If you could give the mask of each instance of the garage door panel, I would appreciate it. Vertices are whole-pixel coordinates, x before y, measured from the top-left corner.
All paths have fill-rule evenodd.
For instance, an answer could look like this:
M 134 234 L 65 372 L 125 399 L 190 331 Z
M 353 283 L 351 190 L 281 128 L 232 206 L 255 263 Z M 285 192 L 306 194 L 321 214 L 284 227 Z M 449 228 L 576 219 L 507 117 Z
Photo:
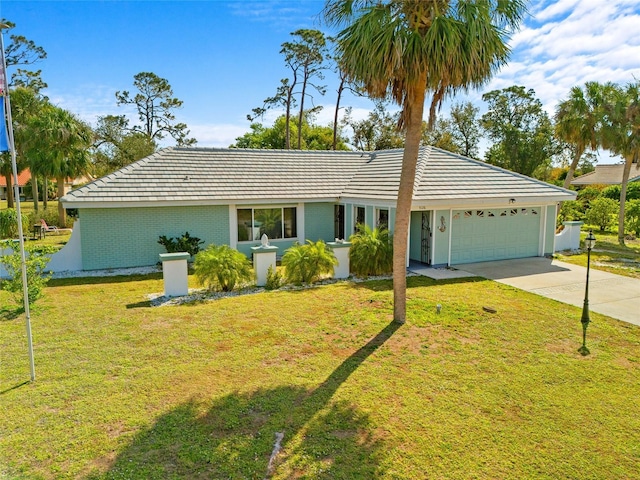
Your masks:
M 533 208 L 474 210 L 463 210 L 453 211 L 451 251 L 451 263 L 454 264 L 537 256 L 539 251 L 541 207 Z

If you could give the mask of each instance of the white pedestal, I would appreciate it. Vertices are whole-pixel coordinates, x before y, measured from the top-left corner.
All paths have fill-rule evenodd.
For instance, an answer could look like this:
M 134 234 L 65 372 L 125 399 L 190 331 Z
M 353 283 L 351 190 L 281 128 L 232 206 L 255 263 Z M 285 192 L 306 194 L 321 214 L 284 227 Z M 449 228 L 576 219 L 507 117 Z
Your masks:
M 339 279 L 344 279 L 350 277 L 350 268 L 349 255 L 351 243 L 347 242 L 329 242 L 327 243 L 333 251 L 334 255 L 338 261 L 338 265 L 334 266 L 334 278 Z
M 276 253 L 279 247 L 271 246 L 260 246 L 256 247 L 251 247 L 253 254 L 253 265 L 256 277 L 256 286 L 265 286 L 267 282 L 267 275 L 269 267 L 272 267 L 275 272 L 276 266 Z
M 188 272 L 187 259 L 191 256 L 185 252 L 179 252 L 177 253 L 168 253 L 159 255 L 162 262 L 163 277 L 164 285 L 164 295 L 168 297 L 183 296 L 188 294 Z

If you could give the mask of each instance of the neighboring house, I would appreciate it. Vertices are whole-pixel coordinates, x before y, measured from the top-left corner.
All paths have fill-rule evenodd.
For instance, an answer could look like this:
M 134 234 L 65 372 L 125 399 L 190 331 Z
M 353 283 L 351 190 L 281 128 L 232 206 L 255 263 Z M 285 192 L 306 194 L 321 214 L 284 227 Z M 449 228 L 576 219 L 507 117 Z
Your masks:
M 65 186 L 64 188 L 65 194 L 81 185 L 88 183 L 95 179 L 90 175 L 84 175 L 74 179 L 68 178 L 65 181 Z M 23 189 L 31 180 L 30 170 L 27 168 L 18 175 L 19 190 L 22 198 L 24 194 Z M 0 176 L 0 199 L 7 199 L 7 184 L 5 176 Z
M 623 176 L 624 163 L 620 164 L 608 165 L 596 165 L 594 171 L 588 173 L 575 178 L 572 181 L 570 185 L 581 186 L 597 184 L 604 185 L 621 185 Z M 631 168 L 628 182 L 640 181 L 640 163 L 634 163 Z
M 21 172 L 18 176 L 19 195 L 24 199 L 24 187 L 29 183 L 31 178 L 29 170 L 28 169 Z M 7 181 L 5 176 L 0 175 L 0 200 L 7 200 Z M 13 188 L 13 181 L 10 187 Z M 11 178 L 13 179 L 13 175 Z
M 306 239 L 332 241 L 336 238 L 348 239 L 360 222 L 372 226 L 384 224 L 393 229 L 397 193 L 403 153 L 401 149 L 372 152 L 175 148 L 161 150 L 118 171 L 71 192 L 61 199 L 66 208 L 78 208 L 81 231 L 82 266 L 84 270 L 154 265 L 165 250 L 157 242 L 160 235 L 175 237 L 187 231 L 207 243 L 227 244 L 250 256 L 252 246 L 260 245 L 260 236 L 265 232 L 273 245 L 280 247 L 280 254 L 295 242 L 303 243 Z M 440 266 L 472 262 L 547 255 L 553 253 L 557 202 L 575 199 L 576 193 L 516 173 L 432 147 L 422 147 L 418 161 L 410 226 L 409 259 Z

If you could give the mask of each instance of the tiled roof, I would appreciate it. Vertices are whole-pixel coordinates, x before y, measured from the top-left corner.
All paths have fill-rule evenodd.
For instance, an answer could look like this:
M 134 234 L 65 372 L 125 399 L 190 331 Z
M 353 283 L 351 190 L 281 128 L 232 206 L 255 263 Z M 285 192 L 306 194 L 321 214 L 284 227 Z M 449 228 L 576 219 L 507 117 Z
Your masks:
M 117 206 L 121 204 L 141 203 L 200 204 L 323 200 L 344 198 L 395 201 L 398 186 L 403 153 L 401 149 L 374 152 L 355 152 L 189 148 L 170 147 L 159 151 L 116 172 L 69 193 L 62 200 L 69 208 L 77 206 Z M 416 176 L 414 199 L 419 201 L 516 196 L 557 197 L 564 200 L 573 198 L 575 194 L 566 190 L 480 162 L 430 147 L 421 149 Z
M 595 184 L 608 185 L 617 185 L 622 183 L 624 164 L 617 164 L 613 165 L 597 165 L 593 171 L 575 178 L 571 183 L 573 185 L 591 185 Z M 637 164 L 632 164 L 629 178 L 629 182 L 640 180 L 640 164 L 636 163 Z
M 24 170 L 18 174 L 18 185 L 22 187 L 23 186 L 24 186 L 30 181 L 31 177 L 29 169 Z M 6 187 L 7 185 L 6 177 L 2 175 L 0 175 L 0 187 Z M 11 175 L 12 180 L 13 182 L 13 175 Z

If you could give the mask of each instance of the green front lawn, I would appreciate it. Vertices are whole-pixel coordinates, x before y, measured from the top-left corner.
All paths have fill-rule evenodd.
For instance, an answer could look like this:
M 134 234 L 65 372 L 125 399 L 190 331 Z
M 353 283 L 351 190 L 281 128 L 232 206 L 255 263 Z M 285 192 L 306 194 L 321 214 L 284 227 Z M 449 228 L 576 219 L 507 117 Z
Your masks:
M 37 380 L 30 384 L 23 316 L 16 317 L 5 291 L 0 291 L 0 423 L 0 478 L 187 479 L 265 478 L 277 431 L 284 434 L 282 449 L 275 460 L 272 478 L 370 479 L 469 478 L 603 479 L 636 478 L 640 461 L 640 417 L 636 408 L 640 392 L 640 328 L 592 312 L 587 342 L 593 354 L 584 358 L 577 353 L 581 340 L 580 309 L 478 278 L 439 282 L 420 277 L 409 278 L 408 324 L 393 325 L 391 282 L 342 283 L 300 291 L 277 291 L 172 307 L 150 307 L 145 295 L 163 290 L 161 275 L 149 276 L 53 280 L 32 315 Z M 483 305 L 497 309 L 495 315 L 482 310 Z
M 597 269 L 606 271 L 617 274 L 640 279 L 640 239 L 626 240 L 624 246 L 619 245 L 617 235 L 617 233 L 605 232 L 600 232 L 594 229 L 593 233 L 596 238 L 596 244 L 591 253 L 591 267 Z M 563 261 L 587 267 L 587 250 L 583 248 L 581 252 L 570 254 L 555 254 L 555 257 Z M 583 247 L 583 242 L 588 232 L 584 230 L 581 235 L 581 247 Z

